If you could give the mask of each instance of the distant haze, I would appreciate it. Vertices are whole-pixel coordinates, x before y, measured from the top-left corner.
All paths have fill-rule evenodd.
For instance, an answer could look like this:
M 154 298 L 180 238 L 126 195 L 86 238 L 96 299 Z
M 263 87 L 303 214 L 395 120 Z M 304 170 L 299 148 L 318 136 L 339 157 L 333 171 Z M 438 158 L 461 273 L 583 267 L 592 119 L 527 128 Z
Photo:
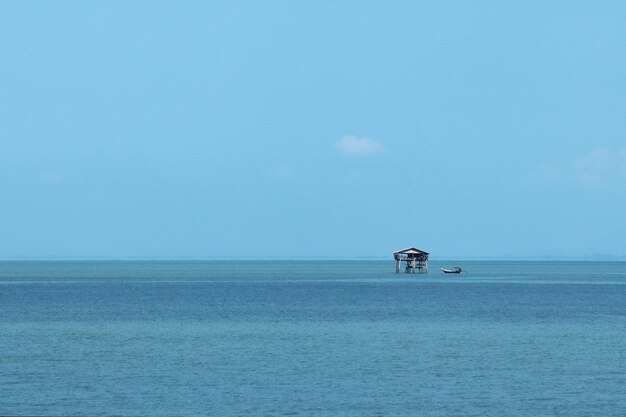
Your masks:
M 0 259 L 287 258 L 389 258 L 394 250 L 416 245 L 439 259 L 626 259 L 626 2 L 530 1 L 492 2 L 432 1 L 238 2 L 24 2 L 2 2 L 0 9 Z

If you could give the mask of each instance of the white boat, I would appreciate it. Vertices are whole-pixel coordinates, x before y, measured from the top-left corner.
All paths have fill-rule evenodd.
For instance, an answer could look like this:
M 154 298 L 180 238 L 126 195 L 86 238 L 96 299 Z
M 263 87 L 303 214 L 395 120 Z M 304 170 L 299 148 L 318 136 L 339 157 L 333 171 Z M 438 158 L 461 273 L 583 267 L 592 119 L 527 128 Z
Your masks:
M 455 273 L 457 274 L 463 272 L 463 270 L 459 267 L 455 267 L 454 269 L 450 269 L 442 268 L 440 269 L 445 273 Z

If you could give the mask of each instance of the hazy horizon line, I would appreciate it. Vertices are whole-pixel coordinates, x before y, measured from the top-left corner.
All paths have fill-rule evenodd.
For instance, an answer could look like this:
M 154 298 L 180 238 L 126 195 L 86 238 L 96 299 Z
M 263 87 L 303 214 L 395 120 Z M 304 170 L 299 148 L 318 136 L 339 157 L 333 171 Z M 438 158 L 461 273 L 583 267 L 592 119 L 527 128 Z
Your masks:
M 161 256 L 131 256 L 127 257 L 105 256 L 15 256 L 11 257 L 0 257 L 0 262 L 65 262 L 114 261 L 125 262 L 142 261 L 146 262 L 153 261 L 165 262 L 170 261 L 243 261 L 247 262 L 254 261 L 388 261 L 392 262 L 394 257 L 388 256 L 286 256 L 279 257 L 271 256 L 249 257 L 219 256 L 206 256 L 202 257 L 192 256 L 175 256 L 171 257 Z M 626 262 L 626 255 L 597 254 L 599 255 L 571 256 L 541 255 L 527 256 L 446 256 L 431 258 L 430 262 L 457 261 L 560 261 L 599 261 Z

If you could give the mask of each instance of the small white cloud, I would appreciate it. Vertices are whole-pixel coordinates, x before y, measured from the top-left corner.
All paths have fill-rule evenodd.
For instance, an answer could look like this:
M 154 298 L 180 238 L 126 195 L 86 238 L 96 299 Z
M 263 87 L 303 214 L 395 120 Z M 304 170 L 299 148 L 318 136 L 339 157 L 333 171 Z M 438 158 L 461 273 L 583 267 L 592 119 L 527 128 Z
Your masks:
M 615 150 L 605 146 L 599 146 L 584 154 L 570 161 L 559 164 L 554 164 L 544 165 L 535 170 L 533 177 L 546 182 L 557 182 L 574 184 L 586 186 L 590 186 L 622 182 L 626 179 L 626 148 Z
M 370 138 L 364 137 L 358 137 L 351 135 L 343 137 L 333 145 L 335 149 L 347 156 L 353 156 L 360 157 L 383 153 L 386 149 L 382 144 Z
M 290 178 L 294 176 L 294 173 L 292 169 L 287 166 L 283 165 L 271 172 L 271 176 L 278 178 Z
M 42 172 L 41 173 L 41 179 L 44 183 L 57 185 L 58 184 L 62 182 L 63 178 L 61 174 L 57 171 L 53 170 L 47 170 Z
M 609 148 L 604 146 L 600 146 L 585 154 L 576 159 L 573 163 L 575 180 L 580 183 L 586 185 L 600 184 L 610 180 L 623 178 L 626 173 L 626 149 L 621 149 L 614 152 Z

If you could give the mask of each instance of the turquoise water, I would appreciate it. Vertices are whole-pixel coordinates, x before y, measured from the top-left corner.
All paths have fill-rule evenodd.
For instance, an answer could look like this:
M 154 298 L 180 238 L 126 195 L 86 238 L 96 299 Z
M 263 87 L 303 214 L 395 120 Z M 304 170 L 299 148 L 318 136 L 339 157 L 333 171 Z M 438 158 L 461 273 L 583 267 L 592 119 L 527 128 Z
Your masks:
M 0 262 L 0 415 L 187 416 L 589 416 L 622 416 L 626 414 L 626 268 L 624 262 L 431 262 L 429 275 L 394 274 L 394 261 L 143 262 Z M 463 266 L 469 274 L 443 275 L 439 267 Z

